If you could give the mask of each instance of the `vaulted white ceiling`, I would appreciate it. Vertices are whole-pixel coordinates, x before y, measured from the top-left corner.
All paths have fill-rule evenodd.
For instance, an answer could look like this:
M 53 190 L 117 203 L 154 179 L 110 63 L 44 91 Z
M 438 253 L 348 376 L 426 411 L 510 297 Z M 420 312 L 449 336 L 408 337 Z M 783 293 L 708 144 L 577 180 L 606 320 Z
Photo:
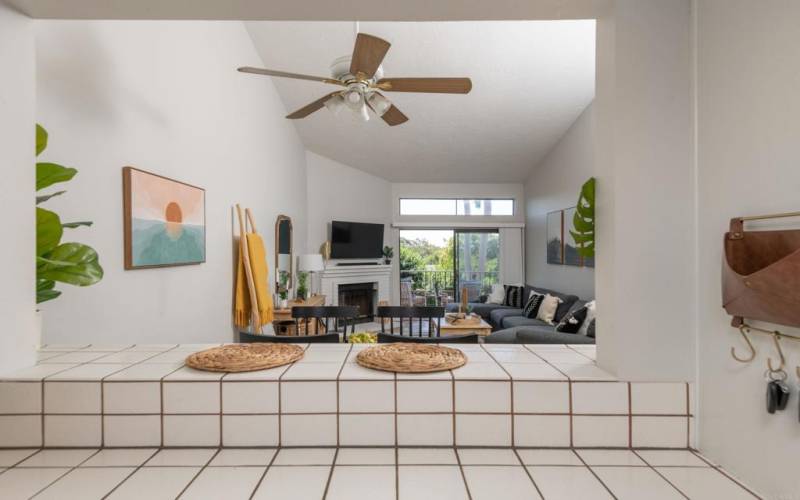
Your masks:
M 385 77 L 466 76 L 472 78 L 473 90 L 468 95 L 385 93 L 410 121 L 392 128 L 373 115 L 369 123 L 356 122 L 344 112 L 337 117 L 324 108 L 295 123 L 303 144 L 311 151 L 394 182 L 522 182 L 593 99 L 595 71 L 595 24 L 593 20 L 561 21 L 411 22 L 361 22 L 359 31 L 385 38 L 392 46 L 383 63 Z M 266 68 L 328 77 L 330 62 L 353 51 L 354 23 L 340 22 L 284 22 L 258 21 L 245 23 Z M 288 113 L 337 88 L 316 82 L 272 78 Z M 241 78 L 265 78 L 269 77 L 241 74 Z M 252 61 L 239 61 L 235 65 L 252 65 Z

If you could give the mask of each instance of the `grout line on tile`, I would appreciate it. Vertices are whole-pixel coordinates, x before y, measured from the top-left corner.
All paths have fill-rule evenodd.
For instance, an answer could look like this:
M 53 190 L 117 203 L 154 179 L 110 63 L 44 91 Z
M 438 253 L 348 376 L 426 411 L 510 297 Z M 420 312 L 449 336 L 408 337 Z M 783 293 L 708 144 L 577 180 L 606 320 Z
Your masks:
M 682 491 L 664 475 L 654 467 L 643 457 L 635 450 L 631 448 L 631 452 L 635 455 L 646 464 L 648 468 L 654 472 L 666 482 L 682 496 L 688 500 L 691 498 Z
M 599 476 L 587 462 L 583 458 L 576 450 L 575 448 L 571 448 L 571 451 L 577 456 L 580 461 L 598 481 L 608 492 L 615 500 L 618 500 L 618 498 L 609 487 Z
M 136 473 L 154 456 L 161 451 L 161 448 L 157 448 L 149 457 L 142 461 L 139 465 L 135 467 L 133 471 L 124 478 L 105 495 L 101 500 L 105 500 L 107 498 L 124 483 L 129 479 Z
M 337 464 L 338 454 L 340 448 L 337 446 L 333 459 L 325 486 L 324 492 L 323 493 L 322 500 L 325 500 L 327 497 L 334 470 Z
M 463 467 L 458 449 L 454 446 L 453 448 L 456 458 L 459 469 L 467 494 L 469 500 L 472 500 L 472 496 L 467 482 L 465 473 Z
M 528 476 L 541 499 L 544 499 L 545 497 L 533 478 L 528 468 L 521 458 L 516 448 L 512 448 L 513 453 L 519 462 L 526 474 Z
M 278 447 L 273 455 L 256 484 L 250 496 L 249 495 L 249 500 L 252 500 L 262 483 L 267 473 L 273 465 L 277 457 L 282 448 Z
M 481 344 L 480 345 L 483 350 L 503 371 L 509 378 L 510 402 L 509 416 L 510 418 L 510 443 L 512 446 L 516 444 L 515 437 L 515 421 L 514 398 L 514 378 L 494 356 L 494 355 Z
M 176 499 L 180 498 L 192 484 L 196 479 L 208 466 L 219 453 L 221 450 L 221 448 L 217 448 L 216 450 L 203 466 L 200 469 L 185 486 L 176 497 Z
M 62 474 L 32 495 L 28 498 L 33 498 L 37 496 L 47 489 L 52 486 L 59 481 L 64 477 L 69 474 L 76 469 L 81 465 L 93 457 L 102 450 L 98 448 L 87 457 L 76 465 L 71 467 L 63 474 Z
M 762 497 L 728 473 L 718 465 L 714 464 L 708 460 L 703 456 L 696 451 L 690 448 L 689 451 L 712 468 L 733 482 L 752 495 L 757 498 L 762 499 Z

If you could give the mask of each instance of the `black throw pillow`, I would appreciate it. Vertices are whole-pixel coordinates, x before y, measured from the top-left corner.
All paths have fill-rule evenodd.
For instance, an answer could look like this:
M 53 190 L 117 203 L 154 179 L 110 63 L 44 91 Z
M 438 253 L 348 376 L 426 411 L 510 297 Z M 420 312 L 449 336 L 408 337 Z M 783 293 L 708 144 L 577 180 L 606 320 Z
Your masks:
M 504 285 L 505 296 L 503 305 L 518 308 L 523 308 L 523 295 L 524 287 L 520 286 L 510 285 Z
M 524 317 L 536 319 L 538 311 L 546 295 L 535 293 L 534 291 L 530 296 L 523 310 Z
M 584 306 L 568 312 L 554 330 L 565 333 L 577 333 L 582 325 L 587 316 L 588 310 L 586 306 Z

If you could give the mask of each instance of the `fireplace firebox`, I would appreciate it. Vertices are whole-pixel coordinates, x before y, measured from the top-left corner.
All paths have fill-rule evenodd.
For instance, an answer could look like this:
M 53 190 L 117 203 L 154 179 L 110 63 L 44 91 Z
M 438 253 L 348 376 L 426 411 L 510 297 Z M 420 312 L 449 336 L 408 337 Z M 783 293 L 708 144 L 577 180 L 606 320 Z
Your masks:
M 358 313 L 357 322 L 361 323 L 373 321 L 375 316 L 375 310 L 377 290 L 374 283 L 353 283 L 349 284 L 342 284 L 338 285 L 338 305 L 354 306 L 358 308 Z

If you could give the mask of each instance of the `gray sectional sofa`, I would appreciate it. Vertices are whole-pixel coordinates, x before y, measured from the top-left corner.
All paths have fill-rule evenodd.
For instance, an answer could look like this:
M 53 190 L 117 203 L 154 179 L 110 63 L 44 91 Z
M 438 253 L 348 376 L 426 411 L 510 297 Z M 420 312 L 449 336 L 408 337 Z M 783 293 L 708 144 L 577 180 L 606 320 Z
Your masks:
M 519 343 L 542 344 L 595 344 L 595 339 L 584 335 L 559 332 L 555 331 L 555 325 L 572 310 L 582 307 L 587 302 L 574 295 L 566 294 L 536 286 L 526 285 L 523 297 L 527 298 L 532 290 L 542 293 L 548 293 L 559 298 L 563 301 L 557 309 L 553 326 L 540 320 L 525 317 L 522 309 L 496 304 L 485 303 L 485 297 L 481 297 L 482 301 L 470 304 L 474 313 L 479 315 L 492 326 L 494 332 L 485 338 L 485 343 Z M 457 311 L 460 304 L 454 303 L 447 306 L 448 311 Z

